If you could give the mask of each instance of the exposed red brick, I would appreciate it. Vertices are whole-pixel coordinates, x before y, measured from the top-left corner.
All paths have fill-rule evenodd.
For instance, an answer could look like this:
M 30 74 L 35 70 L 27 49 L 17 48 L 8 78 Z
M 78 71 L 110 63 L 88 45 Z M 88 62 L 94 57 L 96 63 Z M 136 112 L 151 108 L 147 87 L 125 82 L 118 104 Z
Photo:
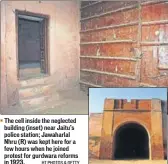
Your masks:
M 142 8 L 142 21 L 149 21 L 160 20 L 164 20 L 168 19 L 168 4 L 166 3 L 161 3 L 159 4 L 148 5 L 143 7 Z
M 137 2 L 135 1 L 121 2 L 123 1 L 115 2 L 109 1 L 105 1 L 96 5 L 92 6 L 89 7 L 84 10 L 82 10 L 81 15 L 82 19 L 83 18 L 96 15 L 101 14 L 105 12 L 108 12 L 112 10 L 116 10 L 124 6 L 127 7 L 125 6 L 129 6 L 137 4 Z
M 168 39 L 168 33 L 167 35 L 168 31 L 168 24 L 163 24 L 161 25 L 156 25 L 144 26 L 142 29 L 142 41 L 159 41 L 159 33 L 162 31 L 166 32 L 165 33 L 165 37 L 167 36 Z
M 81 34 L 81 42 L 97 42 L 105 41 L 126 40 L 132 40 L 136 42 L 132 43 L 115 43 L 101 44 L 81 45 L 81 55 L 94 56 L 102 56 L 125 57 L 137 57 L 141 54 L 141 60 L 136 62 L 117 60 L 106 59 L 101 62 L 97 60 L 82 59 L 80 60 L 85 60 L 86 65 L 82 63 L 82 68 L 91 69 L 101 70 L 108 72 L 115 73 L 117 67 L 117 73 L 128 75 L 135 75 L 135 71 L 137 74 L 136 79 L 132 80 L 125 78 L 103 75 L 102 76 L 103 80 L 100 82 L 105 86 L 133 86 L 143 84 L 153 85 L 160 86 L 168 86 L 168 69 L 159 69 L 159 46 L 153 45 L 153 42 L 167 42 L 168 38 L 168 24 L 164 23 L 157 23 L 149 25 L 144 25 L 143 22 L 149 21 L 149 22 L 153 21 L 168 20 L 168 4 L 163 2 L 159 3 L 153 3 L 146 5 L 142 6 L 141 14 L 142 20 L 142 29 L 138 28 L 138 25 L 134 25 L 130 26 L 113 28 L 98 30 L 89 31 Z M 90 19 L 84 20 L 82 26 L 82 30 L 91 29 L 107 26 L 113 25 L 117 25 L 125 23 L 129 23 L 139 21 L 139 12 L 140 12 L 137 5 L 136 7 L 128 10 L 124 10 L 116 12 L 102 16 Z M 107 1 L 93 6 L 85 9 L 82 11 L 87 13 L 83 18 L 88 16 L 92 16 L 109 11 L 113 11 L 117 9 L 122 7 L 131 5 L 130 3 L 120 2 L 111 2 Z M 150 45 L 138 44 L 142 42 L 150 42 Z M 164 50 L 166 54 L 168 50 Z
M 96 59 L 92 59 L 82 58 L 81 61 L 81 69 L 88 69 L 102 71 L 115 73 L 129 75 L 133 75 L 131 76 L 135 75 L 135 72 L 136 62 L 132 61 L 124 61 L 126 60 L 121 61 L 115 60 L 111 59 L 113 60 L 109 60 L 103 59 L 105 60 Z

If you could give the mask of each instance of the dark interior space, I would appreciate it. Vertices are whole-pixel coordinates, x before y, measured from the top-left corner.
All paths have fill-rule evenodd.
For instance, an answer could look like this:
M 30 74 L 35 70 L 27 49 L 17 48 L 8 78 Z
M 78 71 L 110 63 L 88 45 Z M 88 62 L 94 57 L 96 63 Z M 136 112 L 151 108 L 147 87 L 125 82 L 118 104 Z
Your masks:
M 38 21 L 29 20 L 25 19 L 19 18 L 18 27 L 18 45 L 19 63 L 19 67 L 20 69 L 25 68 L 29 68 L 29 67 L 33 68 L 36 67 L 40 67 L 40 22 Z
M 114 155 L 114 159 L 149 159 L 149 147 L 148 135 L 146 131 L 143 127 L 139 125 L 134 123 L 130 123 L 130 124 L 125 125 L 118 130 L 116 134 L 115 143 L 116 147 L 115 148 Z

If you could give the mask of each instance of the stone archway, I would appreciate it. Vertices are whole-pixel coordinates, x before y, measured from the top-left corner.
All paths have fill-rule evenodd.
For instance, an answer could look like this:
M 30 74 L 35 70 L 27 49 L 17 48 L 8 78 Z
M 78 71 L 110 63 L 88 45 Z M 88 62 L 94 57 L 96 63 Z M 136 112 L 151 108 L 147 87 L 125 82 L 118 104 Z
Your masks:
M 128 135 L 125 136 L 125 132 L 127 134 L 131 133 L 131 141 L 134 141 L 139 146 L 138 142 L 140 142 L 143 148 L 147 149 L 147 147 L 143 145 L 148 145 L 148 153 L 138 155 L 137 157 L 135 156 L 134 158 L 141 158 L 155 159 L 159 160 L 164 159 L 163 135 L 162 118 L 162 113 L 161 100 L 156 99 L 146 100 L 131 100 L 131 102 L 127 102 L 127 100 L 119 99 L 118 100 L 114 99 L 105 99 L 104 109 L 103 114 L 103 118 L 101 136 L 100 155 L 100 159 L 114 159 L 116 144 L 118 138 L 123 138 L 125 141 L 126 136 L 129 139 Z M 122 147 L 128 147 L 129 144 L 125 145 L 121 145 L 118 140 L 119 145 Z M 128 123 L 136 123 L 136 127 L 131 125 Z M 144 144 L 147 139 L 148 137 L 148 144 Z M 138 154 L 138 149 L 134 151 Z M 134 130 L 128 130 L 132 128 Z M 149 136 L 146 138 L 145 140 L 145 136 Z M 122 132 L 124 135 L 122 137 Z M 128 158 L 128 156 L 125 157 Z M 120 158 L 120 153 L 119 156 Z
M 112 158 L 115 159 L 149 159 L 149 137 L 147 132 L 145 128 L 139 124 L 137 123 L 127 123 L 118 128 L 114 137 L 114 148 L 113 153 L 114 153 Z

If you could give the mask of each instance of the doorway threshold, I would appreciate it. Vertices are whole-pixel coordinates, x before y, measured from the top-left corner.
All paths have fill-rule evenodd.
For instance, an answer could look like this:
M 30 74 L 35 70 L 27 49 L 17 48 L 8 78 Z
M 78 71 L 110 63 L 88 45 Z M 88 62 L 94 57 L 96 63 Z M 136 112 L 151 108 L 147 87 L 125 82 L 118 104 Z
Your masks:
M 20 77 L 19 80 L 23 80 L 36 79 L 44 78 L 50 76 L 47 74 L 41 73 L 39 74 L 35 74 L 25 75 L 24 77 Z

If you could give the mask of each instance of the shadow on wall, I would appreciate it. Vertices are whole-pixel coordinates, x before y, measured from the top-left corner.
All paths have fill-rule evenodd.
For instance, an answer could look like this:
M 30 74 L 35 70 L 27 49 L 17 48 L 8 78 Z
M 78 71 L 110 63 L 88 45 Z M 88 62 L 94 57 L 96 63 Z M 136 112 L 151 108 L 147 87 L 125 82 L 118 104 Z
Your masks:
M 164 155 L 166 160 L 167 158 L 167 131 L 168 133 L 167 128 L 167 124 L 168 122 L 167 121 L 168 117 L 167 112 L 168 112 L 167 105 L 167 101 L 162 101 L 161 106 L 162 104 L 163 116 L 162 114 L 163 120 L 163 129 L 164 143 Z

